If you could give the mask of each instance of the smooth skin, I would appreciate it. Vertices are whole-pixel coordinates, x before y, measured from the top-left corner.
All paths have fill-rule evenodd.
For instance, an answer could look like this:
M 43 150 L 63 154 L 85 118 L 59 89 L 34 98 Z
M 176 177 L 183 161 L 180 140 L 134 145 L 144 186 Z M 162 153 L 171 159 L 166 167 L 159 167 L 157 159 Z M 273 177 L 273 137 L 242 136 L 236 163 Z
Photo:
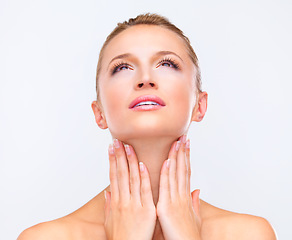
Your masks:
M 138 161 L 131 146 L 126 146 L 127 151 L 125 151 L 122 143 L 116 139 L 114 141 L 114 147 L 110 144 L 109 151 L 111 193 L 106 193 L 107 200 L 105 206 L 105 228 L 107 239 L 139 239 L 143 240 L 152 239 L 156 221 L 156 210 L 153 201 L 149 176 L 145 167 L 140 162 L 140 169 L 144 167 L 144 171 L 141 171 L 141 177 L 139 173 Z
M 190 192 L 190 178 L 191 174 L 190 161 L 190 140 L 186 140 L 186 135 L 183 135 L 174 145 L 171 149 L 168 160 L 164 164 L 162 168 L 161 175 L 159 195 L 159 200 L 157 206 L 157 214 L 163 233 L 165 239 L 173 240 L 176 239 L 201 239 L 200 232 L 201 228 L 201 224 L 199 208 L 199 191 Z
M 207 92 L 196 92 L 194 81 L 196 74 L 196 69 L 189 56 L 183 41 L 172 31 L 156 26 L 147 26 L 139 25 L 130 28 L 117 35 L 105 49 L 99 81 L 100 101 L 93 101 L 92 106 L 96 122 L 101 129 L 109 129 L 114 141 L 109 150 L 110 174 L 110 184 L 106 189 L 106 199 L 103 191 L 82 207 L 74 212 L 62 218 L 36 225 L 27 229 L 20 234 L 18 240 L 25 240 L 68 239 L 72 240 L 107 239 L 195 239 L 212 240 L 216 239 L 225 240 L 275 240 L 276 236 L 272 227 L 266 219 L 251 215 L 235 213 L 214 207 L 199 198 L 199 190 L 190 191 L 190 149 L 196 149 L 191 147 L 185 136 L 191 123 L 202 121 L 207 108 Z M 159 96 L 165 103 L 165 107 L 155 111 L 135 112 L 129 108 L 129 104 L 137 97 L 145 94 L 151 94 Z M 179 67 L 174 66 L 173 60 Z
M 235 240 L 273 240 L 277 239 L 273 229 L 267 220 L 254 216 L 234 213 L 217 208 L 199 199 L 199 190 L 194 190 L 188 198 L 178 198 L 178 185 L 184 193 L 184 181 L 187 194 L 189 185 L 190 175 L 189 161 L 184 162 L 177 158 L 184 150 L 188 161 L 189 153 L 188 140 L 184 147 L 180 146 L 178 154 L 176 148 L 178 141 L 173 143 L 169 156 L 170 161 L 166 160 L 161 170 L 161 183 L 160 188 L 161 192 L 156 211 L 153 202 L 149 179 L 149 174 L 146 166 L 138 163 L 134 150 L 131 146 L 127 145 L 124 150 L 124 145 L 119 141 L 119 147 L 113 149 L 113 154 L 109 146 L 110 174 L 111 185 L 82 207 L 74 212 L 62 218 L 38 224 L 27 229 L 20 234 L 17 240 L 67 240 L 94 239 L 98 240 L 115 239 L 174 239 Z M 125 193 L 118 187 L 123 183 L 128 197 L 121 206 L 122 201 L 113 201 L 115 193 L 125 197 Z M 160 226 L 157 222 L 161 222 L 164 235 L 153 235 L 155 225 Z M 118 173 L 118 162 L 128 169 L 128 174 Z M 188 174 L 178 174 L 183 172 L 187 169 Z M 179 176 L 187 176 L 179 181 Z M 176 172 L 177 179 L 173 179 Z M 189 219 L 183 223 L 182 219 Z M 181 162 L 182 168 L 178 169 Z M 107 197 L 103 196 L 105 191 Z M 129 182 L 124 181 L 126 178 Z
M 190 193 L 190 140 L 186 141 L 186 136 L 184 135 L 172 145 L 168 159 L 164 162 L 161 170 L 160 189 L 160 193 L 156 211 L 153 199 L 151 189 L 149 174 L 146 167 L 141 161 L 138 168 L 138 160 L 132 147 L 126 144 L 124 152 L 122 143 L 115 139 L 113 148 L 112 144 L 109 149 L 111 189 L 111 194 L 106 193 L 105 216 L 105 226 L 106 234 L 108 239 L 152 239 L 157 216 L 160 222 L 165 239 L 173 240 L 178 239 L 200 239 L 199 195 L 197 190 L 192 193 L 192 197 Z M 124 173 L 129 172 L 129 174 Z

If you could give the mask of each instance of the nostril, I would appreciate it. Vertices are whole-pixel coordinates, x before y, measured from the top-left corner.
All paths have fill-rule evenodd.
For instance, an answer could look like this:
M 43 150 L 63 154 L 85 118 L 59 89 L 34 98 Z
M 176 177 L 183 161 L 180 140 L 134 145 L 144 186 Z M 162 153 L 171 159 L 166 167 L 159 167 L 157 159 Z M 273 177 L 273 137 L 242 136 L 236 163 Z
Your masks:
M 145 84 L 143 83 L 139 83 L 138 86 L 140 88 Z M 151 87 L 154 87 L 156 85 L 153 83 L 149 83 Z

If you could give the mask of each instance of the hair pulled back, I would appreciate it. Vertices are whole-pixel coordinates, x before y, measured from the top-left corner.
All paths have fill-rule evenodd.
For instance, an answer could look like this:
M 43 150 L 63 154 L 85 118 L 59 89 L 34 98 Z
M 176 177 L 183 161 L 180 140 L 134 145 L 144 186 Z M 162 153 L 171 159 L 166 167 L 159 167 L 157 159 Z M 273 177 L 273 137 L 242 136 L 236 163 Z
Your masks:
M 150 25 L 159 26 L 174 32 L 183 40 L 186 46 L 189 55 L 196 68 L 197 72 L 195 82 L 196 80 L 196 88 L 198 92 L 202 92 L 201 85 L 201 75 L 197 57 L 190 43 L 189 39 L 185 36 L 183 32 L 173 24 L 166 18 L 160 15 L 156 14 L 146 13 L 147 14 L 142 14 L 121 23 L 118 23 L 114 30 L 109 34 L 100 51 L 96 75 L 96 84 L 97 100 L 99 100 L 99 90 L 98 83 L 104 51 L 106 47 L 112 39 L 120 33 L 129 28 L 133 26 L 144 24 L 145 25 Z

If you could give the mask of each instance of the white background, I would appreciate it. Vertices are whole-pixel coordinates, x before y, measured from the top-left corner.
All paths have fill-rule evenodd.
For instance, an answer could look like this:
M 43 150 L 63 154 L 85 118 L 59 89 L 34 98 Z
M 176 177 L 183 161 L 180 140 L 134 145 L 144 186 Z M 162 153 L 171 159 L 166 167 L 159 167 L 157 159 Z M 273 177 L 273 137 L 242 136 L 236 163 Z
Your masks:
M 111 140 L 108 130 L 102 130 L 95 124 L 90 105 L 95 98 L 95 73 L 99 51 L 104 40 L 117 23 L 147 12 L 163 14 L 184 31 L 190 39 L 199 58 L 202 72 L 203 89 L 209 93 L 209 104 L 205 119 L 200 123 L 193 123 L 190 132 L 192 160 L 192 188 L 201 188 L 201 198 L 211 204 L 228 210 L 262 216 L 269 220 L 276 230 L 280 239 L 292 239 L 291 226 L 292 179 L 291 124 L 292 120 L 291 73 L 291 14 L 292 6 L 291 1 L 205 1 L 156 1 L 108 1 L 85 0 L 81 1 L 57 0 L 0 1 L 0 195 L 0 240 L 16 239 L 22 230 L 40 222 L 52 220 L 67 215 L 87 202 L 109 184 L 107 148 Z

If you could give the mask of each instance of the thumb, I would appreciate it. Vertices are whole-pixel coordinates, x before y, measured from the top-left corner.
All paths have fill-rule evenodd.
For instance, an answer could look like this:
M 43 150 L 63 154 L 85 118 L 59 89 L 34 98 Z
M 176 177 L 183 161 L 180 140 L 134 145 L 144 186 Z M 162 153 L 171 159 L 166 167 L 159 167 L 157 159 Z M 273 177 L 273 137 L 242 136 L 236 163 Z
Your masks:
M 105 200 L 104 208 L 105 212 L 105 218 L 106 220 L 108 216 L 110 211 L 111 194 L 112 193 L 105 191 L 107 190 L 104 190 Z
M 191 194 L 192 198 L 192 204 L 196 214 L 200 223 L 201 223 L 200 210 L 200 201 L 199 197 L 200 193 L 200 189 L 198 189 L 194 190 Z

